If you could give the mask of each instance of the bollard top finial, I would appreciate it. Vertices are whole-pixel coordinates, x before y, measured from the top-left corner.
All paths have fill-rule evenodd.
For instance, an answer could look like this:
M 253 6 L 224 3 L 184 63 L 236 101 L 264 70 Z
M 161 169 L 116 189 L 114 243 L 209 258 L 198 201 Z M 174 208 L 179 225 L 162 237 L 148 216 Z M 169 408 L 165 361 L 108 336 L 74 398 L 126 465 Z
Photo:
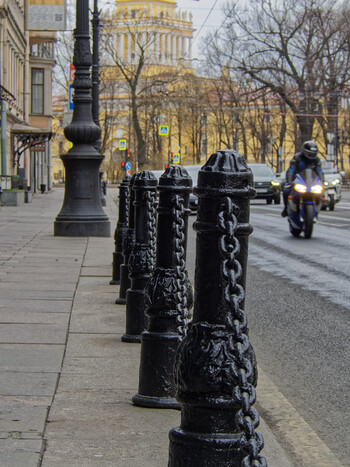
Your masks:
M 151 171 L 146 170 L 141 172 L 137 173 L 134 181 L 134 189 L 139 187 L 143 188 L 144 187 L 151 188 L 156 187 L 157 183 L 157 180 L 152 171 Z
M 234 150 L 223 149 L 211 155 L 209 159 L 206 163 L 201 170 L 207 171 L 224 172 L 250 172 L 250 170 L 246 163 L 243 155 Z
M 181 166 L 170 166 L 164 172 L 159 179 L 159 183 L 158 188 L 166 187 L 170 187 L 184 189 L 188 188 L 190 190 L 192 186 L 192 180 L 185 168 Z
M 199 195 L 202 189 L 208 189 L 216 191 L 219 196 L 227 194 L 234 194 L 241 197 L 254 198 L 255 192 L 253 185 L 253 175 L 245 160 L 243 155 L 234 150 L 224 149 L 212 154 L 206 163 L 199 172 L 198 177 L 198 187 L 193 190 Z

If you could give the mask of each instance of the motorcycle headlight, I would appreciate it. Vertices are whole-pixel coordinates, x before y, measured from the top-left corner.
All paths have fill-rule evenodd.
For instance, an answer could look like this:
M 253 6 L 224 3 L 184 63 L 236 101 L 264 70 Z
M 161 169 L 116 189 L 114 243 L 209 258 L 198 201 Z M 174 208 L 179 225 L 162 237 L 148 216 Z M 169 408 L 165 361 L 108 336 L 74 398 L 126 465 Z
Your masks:
M 321 185 L 315 185 L 311 187 L 311 193 L 316 194 L 322 194 L 323 190 L 323 186 Z
M 280 186 L 280 183 L 276 180 L 272 180 L 271 183 L 273 186 Z
M 305 185 L 297 183 L 297 184 L 294 185 L 294 190 L 300 193 L 306 193 L 307 191 L 307 187 Z

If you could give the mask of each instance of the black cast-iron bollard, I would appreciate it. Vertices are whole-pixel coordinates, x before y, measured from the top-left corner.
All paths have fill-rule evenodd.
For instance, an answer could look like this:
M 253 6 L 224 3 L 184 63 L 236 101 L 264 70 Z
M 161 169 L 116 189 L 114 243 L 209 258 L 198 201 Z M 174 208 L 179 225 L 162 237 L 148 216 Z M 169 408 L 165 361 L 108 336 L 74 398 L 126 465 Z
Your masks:
M 145 328 L 146 321 L 145 308 L 145 290 L 154 266 L 156 233 L 156 221 L 155 204 L 157 180 L 151 171 L 141 171 L 135 178 L 133 189 L 135 192 L 135 242 L 129 260 L 129 274 L 131 285 L 126 294 L 127 298 L 126 303 L 126 331 L 122 338 L 123 342 L 137 343 L 141 341 L 141 333 Z
M 256 398 L 255 388 L 257 377 L 255 355 L 249 342 L 246 316 L 244 310 L 244 300 L 248 247 L 248 236 L 252 230 L 249 221 L 249 201 L 254 195 L 252 174 L 241 155 L 231 149 L 214 153 L 199 172 L 198 187 L 194 190 L 199 197 L 197 219 L 194 226 L 197 233 L 196 251 L 195 294 L 193 320 L 188 328 L 188 332 L 178 349 L 175 366 L 175 376 L 177 387 L 177 398 L 181 404 L 181 426 L 170 431 L 169 467 L 209 467 L 267 466 L 265 458 L 259 454 L 263 446 L 262 436 L 255 431 L 259 423 L 259 416 L 253 405 Z
M 125 235 L 123 239 L 122 247 L 123 253 L 123 262 L 120 266 L 120 278 L 119 297 L 115 301 L 116 304 L 126 304 L 126 291 L 130 288 L 129 267 L 128 267 L 130 255 L 132 251 L 135 239 L 135 216 L 134 214 L 135 210 L 134 203 L 135 197 L 135 193 L 133 189 L 134 182 L 136 177 L 135 173 L 131 178 L 129 182 L 128 190 L 127 194 L 128 200 L 128 227 Z
M 119 201 L 118 220 L 115 231 L 114 235 L 115 245 L 115 251 L 113 252 L 112 271 L 112 279 L 109 284 L 120 284 L 120 267 L 123 262 L 123 240 L 126 234 L 127 229 L 128 225 L 128 189 L 130 180 L 130 176 L 125 176 L 121 183 L 119 187 Z
M 192 304 L 192 288 L 185 268 L 186 254 L 189 194 L 191 190 L 192 181 L 183 167 L 170 166 L 160 178 L 157 189 L 159 193 L 157 232 L 156 266 L 153 272 L 146 291 L 146 314 L 149 318 L 147 330 L 141 333 L 141 350 L 138 394 L 131 398 L 134 404 L 147 407 L 166 408 L 179 408 L 179 404 L 175 398 L 175 388 L 173 368 L 176 350 L 181 339 L 177 330 L 178 321 L 182 324 L 188 317 L 188 312 Z

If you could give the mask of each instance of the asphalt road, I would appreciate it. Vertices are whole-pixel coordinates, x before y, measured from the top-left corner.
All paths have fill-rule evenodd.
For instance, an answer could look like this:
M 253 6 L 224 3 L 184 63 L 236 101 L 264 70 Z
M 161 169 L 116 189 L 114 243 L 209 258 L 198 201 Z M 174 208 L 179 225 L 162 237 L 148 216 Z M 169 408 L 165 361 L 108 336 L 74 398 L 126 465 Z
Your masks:
M 281 400 L 287 400 L 301 418 L 296 419 L 290 415 L 282 404 L 272 400 L 272 411 L 277 419 L 280 410 L 280 418 L 291 417 L 286 424 L 288 430 L 294 425 L 299 425 L 302 418 L 306 423 L 306 430 L 298 434 L 299 440 L 289 433 L 287 443 L 300 444 L 300 440 L 309 429 L 315 432 L 315 445 L 306 447 L 314 453 L 311 463 L 297 461 L 296 465 L 340 465 L 317 462 L 318 437 L 344 466 L 350 466 L 350 374 L 349 370 L 350 352 L 350 191 L 344 191 L 342 200 L 333 211 L 321 211 L 311 239 L 293 238 L 289 232 L 287 220 L 279 216 L 283 205 L 268 205 L 263 201 L 252 201 L 250 219 L 254 229 L 249 239 L 249 248 L 246 296 L 246 309 L 250 331 L 250 339 L 256 353 L 259 367 L 265 376 L 275 385 L 281 396 Z M 190 227 L 188 237 L 187 264 L 190 277 L 194 275 L 195 235 Z M 262 415 L 272 428 L 276 424 L 265 411 Z M 189 226 L 196 217 L 191 216 Z M 281 440 L 281 431 L 277 435 Z
M 268 206 L 262 201 L 251 202 L 251 222 L 254 228 L 249 245 L 249 264 L 246 297 L 246 306 L 250 330 L 250 337 L 258 359 L 258 364 L 303 418 L 327 445 L 344 465 L 350 465 L 350 376 L 349 372 L 350 344 L 350 192 L 344 190 L 342 199 L 333 212 L 321 211 L 311 240 L 290 236 L 287 221 L 280 216 L 282 206 Z

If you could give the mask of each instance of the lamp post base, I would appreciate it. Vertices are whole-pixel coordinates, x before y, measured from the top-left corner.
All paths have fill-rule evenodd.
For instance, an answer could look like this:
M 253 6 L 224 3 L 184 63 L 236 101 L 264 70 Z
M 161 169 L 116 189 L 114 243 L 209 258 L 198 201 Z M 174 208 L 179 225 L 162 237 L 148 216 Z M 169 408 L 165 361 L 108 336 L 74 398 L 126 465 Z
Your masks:
M 95 236 L 96 237 L 110 237 L 110 221 L 105 219 L 99 220 L 61 220 L 57 219 L 54 223 L 54 236 L 81 237 Z
M 104 211 L 101 204 L 100 197 L 98 171 L 103 156 L 97 153 L 93 147 L 88 148 L 77 145 L 76 149 L 73 147 L 66 155 L 62 155 L 61 158 L 64 164 L 66 173 L 65 193 L 62 207 L 54 222 L 54 235 L 59 236 L 82 237 L 92 236 L 101 237 L 110 237 L 110 222 L 108 217 Z M 72 129 L 76 129 L 74 125 Z

